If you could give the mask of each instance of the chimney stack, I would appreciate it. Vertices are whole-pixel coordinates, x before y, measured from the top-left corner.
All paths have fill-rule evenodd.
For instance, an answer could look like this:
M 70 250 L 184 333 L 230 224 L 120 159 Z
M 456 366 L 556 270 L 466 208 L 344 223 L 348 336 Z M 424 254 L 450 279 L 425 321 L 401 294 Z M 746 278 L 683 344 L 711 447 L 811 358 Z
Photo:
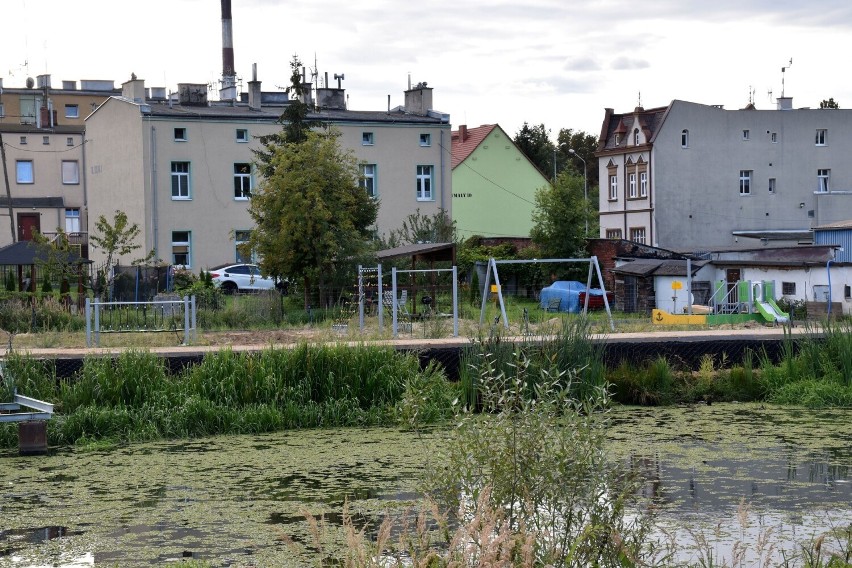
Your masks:
M 465 125 L 460 125 L 459 128 L 459 142 L 464 142 L 468 137 L 467 126 Z
M 252 79 L 249 83 L 248 103 L 250 110 L 260 110 L 262 97 L 261 92 L 261 82 L 257 80 L 257 63 L 252 63 Z
M 236 78 L 234 59 L 231 5 L 231 0 L 221 0 L 222 28 L 222 53 L 223 67 L 220 94 L 220 100 L 227 101 L 235 101 L 237 97 Z

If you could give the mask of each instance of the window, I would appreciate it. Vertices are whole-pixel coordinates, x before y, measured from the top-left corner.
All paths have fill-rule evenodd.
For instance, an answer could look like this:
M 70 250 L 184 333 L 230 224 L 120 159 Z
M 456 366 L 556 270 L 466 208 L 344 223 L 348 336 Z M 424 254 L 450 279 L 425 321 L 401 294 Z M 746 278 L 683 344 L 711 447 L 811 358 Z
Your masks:
M 643 170 L 640 174 L 640 197 L 647 197 L 648 194 L 647 189 L 647 172 Z
M 427 133 L 421 133 L 420 136 L 420 146 L 423 147 L 430 147 L 431 145 L 431 134 Z
M 429 165 L 418 165 L 416 169 L 416 197 L 418 201 L 427 201 L 433 199 L 432 190 L 432 182 L 433 166 Z
M 796 295 L 796 282 L 782 282 L 782 295 Z
M 171 183 L 172 199 L 190 199 L 189 170 L 189 162 L 171 162 Z
M 65 104 L 65 118 L 79 118 L 79 106 L 76 104 Z
M 852 286 L 848 285 L 844 285 L 844 298 L 848 300 L 852 299 Z
M 0 103 L 0 118 L 5 117 L 5 108 L 3 103 Z
M 745 129 L 743 130 L 742 131 L 742 140 L 747 141 L 750 139 L 750 130 L 746 129 Z
M 20 98 L 20 120 L 21 124 L 34 124 L 36 121 L 36 113 L 39 105 L 37 106 L 36 96 L 32 95 L 22 95 Z
M 773 143 L 777 143 L 778 139 L 777 134 L 776 132 L 772 132 L 771 135 L 771 142 Z
M 638 195 L 637 191 L 636 176 L 635 172 L 628 175 L 629 197 L 632 198 L 636 198 Z
M 615 136 L 615 145 L 617 146 L 619 145 L 621 141 L 621 137 L 620 133 L 616 133 Z
M 20 160 L 16 162 L 16 180 L 18 184 L 34 184 L 34 172 L 33 161 L 29 160 Z
M 66 140 L 66 146 L 71 147 L 74 145 L 74 141 L 72 137 L 67 137 Z
M 178 266 L 191 267 L 191 233 L 188 231 L 172 231 L 172 264 Z
M 776 191 L 776 178 L 769 178 L 769 185 L 768 189 L 770 194 L 774 194 Z
M 236 129 L 236 141 L 239 143 L 246 143 L 249 141 L 248 134 L 248 129 Z
M 369 196 L 373 197 L 377 197 L 376 172 L 376 164 L 360 164 L 360 184 L 366 191 Z
M 689 146 L 689 132 L 687 129 L 683 129 L 681 133 L 681 147 L 684 148 L 688 148 Z
M 72 209 L 65 209 L 65 233 L 79 233 L 81 229 L 80 220 L 80 208 L 74 208 Z
M 238 263 L 249 263 L 253 262 L 251 251 L 247 248 L 251 237 L 251 230 L 237 230 L 234 232 L 235 238 L 235 261 Z
M 750 191 L 751 179 L 752 171 L 748 170 L 740 170 L 739 187 L 739 191 L 740 195 L 749 195 Z
M 827 137 L 827 129 L 817 129 L 815 136 L 815 146 L 825 146 Z
M 50 137 L 48 136 L 43 136 L 43 145 L 49 145 L 50 143 Z
M 182 127 L 174 128 L 174 141 L 187 141 L 187 129 Z
M 61 165 L 62 183 L 65 185 L 75 185 L 79 184 L 79 164 L 77 161 L 63 160 Z
M 639 131 L 638 129 L 634 129 L 634 146 L 638 146 L 640 143 Z
M 609 175 L 609 200 L 617 200 L 618 196 L 618 192 L 617 175 Z
M 621 229 L 607 229 L 606 232 L 606 238 L 609 239 L 621 239 Z
M 246 200 L 250 198 L 252 189 L 251 176 L 251 165 L 246 163 L 234 164 L 234 199 L 239 200 Z
M 362 135 L 362 145 L 373 145 L 374 143 L 374 136 L 372 132 L 363 132 Z
M 644 227 L 637 228 L 630 228 L 630 240 L 637 243 L 644 244 L 646 239 L 646 232 Z
M 27 137 L 25 136 L 21 136 L 20 139 L 20 144 L 22 145 L 26 145 L 27 143 Z
M 818 169 L 818 187 L 817 192 L 824 193 L 829 192 L 830 188 L 829 184 L 830 178 L 830 169 Z

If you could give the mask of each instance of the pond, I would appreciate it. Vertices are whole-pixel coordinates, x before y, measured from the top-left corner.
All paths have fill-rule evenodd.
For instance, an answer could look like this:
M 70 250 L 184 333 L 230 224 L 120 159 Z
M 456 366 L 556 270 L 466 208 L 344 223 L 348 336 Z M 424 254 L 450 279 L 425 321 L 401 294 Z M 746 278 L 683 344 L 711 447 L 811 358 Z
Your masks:
M 0 566 L 152 566 L 187 558 L 201 559 L 213 566 L 305 566 L 304 552 L 316 556 L 317 542 L 311 534 L 303 512 L 325 515 L 328 545 L 340 524 L 344 501 L 348 501 L 355 526 L 377 527 L 385 514 L 399 515 L 418 500 L 418 479 L 430 456 L 430 444 L 440 441 L 441 429 L 419 434 L 388 428 L 293 431 L 259 436 L 233 436 L 139 444 L 108 451 L 60 450 L 41 457 L 20 457 L 9 451 L 0 458 Z M 809 411 L 748 404 L 722 404 L 681 408 L 614 408 L 610 433 L 612 457 L 642 476 L 645 501 L 659 516 L 660 526 L 679 541 L 678 559 L 695 562 L 710 549 L 715 559 L 730 558 L 735 546 L 746 547 L 754 557 L 767 554 L 760 542 L 773 542 L 775 555 L 836 526 L 852 524 L 852 410 Z

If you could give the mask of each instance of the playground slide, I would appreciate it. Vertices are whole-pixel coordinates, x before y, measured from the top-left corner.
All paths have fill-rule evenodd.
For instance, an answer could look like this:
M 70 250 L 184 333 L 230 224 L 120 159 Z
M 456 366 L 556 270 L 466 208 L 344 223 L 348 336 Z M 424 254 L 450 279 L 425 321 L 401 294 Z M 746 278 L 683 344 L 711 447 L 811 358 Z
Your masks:
M 785 324 L 789 322 L 789 315 L 781 311 L 772 301 L 772 303 L 761 301 L 755 302 L 755 303 L 755 304 L 759 312 L 767 321 Z

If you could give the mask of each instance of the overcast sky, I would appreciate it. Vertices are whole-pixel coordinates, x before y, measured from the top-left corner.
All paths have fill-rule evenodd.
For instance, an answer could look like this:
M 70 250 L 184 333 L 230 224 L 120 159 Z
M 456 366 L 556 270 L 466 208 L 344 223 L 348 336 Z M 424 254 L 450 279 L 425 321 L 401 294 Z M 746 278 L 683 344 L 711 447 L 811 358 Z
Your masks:
M 606 106 L 625 113 L 640 103 L 647 108 L 667 105 L 673 98 L 740 109 L 752 98 L 758 109 L 771 109 L 782 92 L 782 66 L 786 96 L 792 96 L 794 107 L 818 107 L 820 101 L 832 97 L 844 108 L 852 108 L 852 87 L 846 62 L 852 42 L 852 3 L 847 0 L 716 0 L 711 2 L 684 0 L 513 0 L 435 0 L 422 2 L 381 0 L 232 0 L 235 65 L 245 89 L 255 62 L 264 92 L 287 86 L 291 57 L 296 54 L 321 77 L 345 74 L 343 83 L 352 110 L 378 110 L 402 104 L 409 77 L 413 85 L 424 80 L 433 89 L 433 107 L 450 114 L 453 127 L 497 123 L 513 136 L 525 122 L 546 125 L 554 137 L 561 127 L 598 134 Z M 6 87 L 24 86 L 27 77 L 49 73 L 55 87 L 63 80 L 112 79 L 117 87 L 134 73 L 149 87 L 175 88 L 180 82 L 217 84 L 222 72 L 222 30 L 220 0 L 179 0 L 140 2 L 105 0 L 3 0 L 3 32 L 0 36 L 0 74 Z

